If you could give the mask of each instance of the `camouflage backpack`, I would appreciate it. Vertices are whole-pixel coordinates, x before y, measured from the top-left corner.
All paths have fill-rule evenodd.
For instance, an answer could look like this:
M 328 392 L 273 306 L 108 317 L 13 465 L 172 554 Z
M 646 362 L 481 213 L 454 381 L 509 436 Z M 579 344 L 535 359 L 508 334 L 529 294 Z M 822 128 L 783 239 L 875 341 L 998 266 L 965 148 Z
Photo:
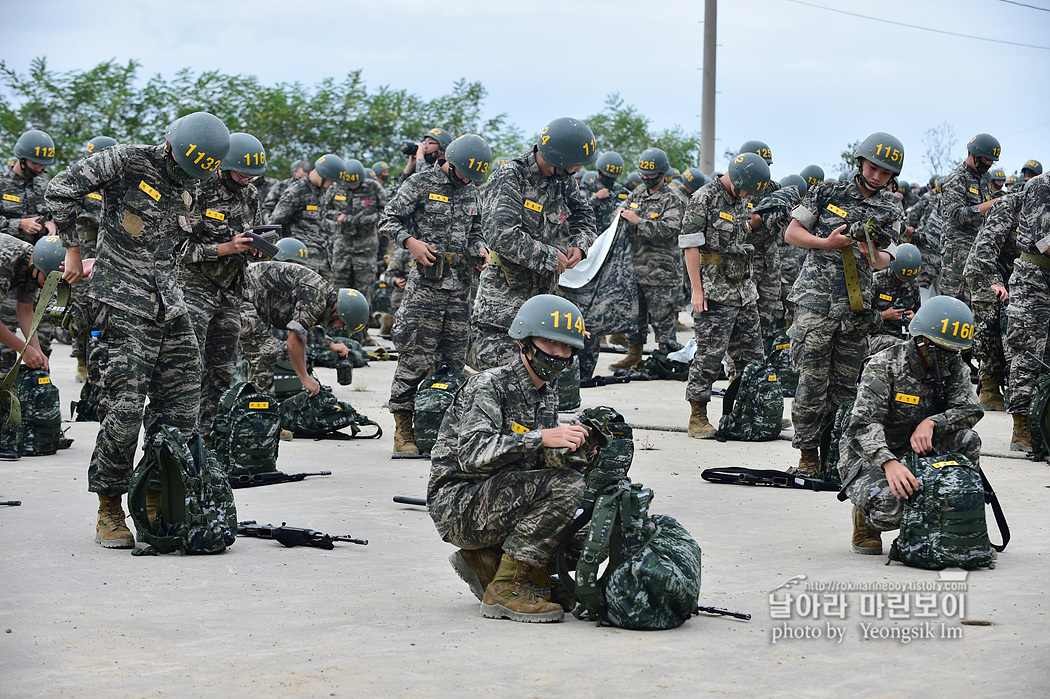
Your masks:
M 178 429 L 164 425 L 145 440 L 143 456 L 131 477 L 128 500 L 138 540 L 149 545 L 147 549 L 136 549 L 133 555 L 150 555 L 180 551 L 184 554 L 208 554 L 222 552 L 236 540 L 237 518 L 233 494 L 226 471 L 211 452 L 206 449 L 202 438 L 196 435 L 187 443 Z M 154 521 L 149 521 L 146 504 L 146 490 L 154 477 L 160 480 L 161 504 Z
M 443 417 L 451 406 L 458 391 L 465 383 L 467 378 L 464 373 L 447 364 L 443 364 L 420 383 L 414 400 L 413 427 L 415 442 L 421 453 L 428 454 L 434 446 Z
M 668 359 L 669 350 L 665 349 L 657 349 L 652 352 L 649 357 L 640 362 L 635 369 L 644 372 L 654 379 L 688 381 L 689 363 Z
M 0 427 L 0 452 L 8 458 L 17 458 L 23 456 L 37 456 L 54 454 L 60 449 L 68 447 L 71 442 L 63 437 L 61 425 L 61 413 L 59 393 L 46 370 L 23 367 L 16 380 L 15 391 L 21 409 L 21 422 L 16 425 L 5 421 Z
M 98 385 L 86 380 L 82 387 L 79 400 L 70 402 L 71 415 L 76 422 L 90 421 L 95 422 L 99 422 L 98 411 L 101 394 L 101 390 Z
M 1031 399 L 1028 414 L 1028 419 L 1033 449 L 1029 457 L 1033 460 L 1050 460 L 1050 375 L 1037 377 L 1035 390 Z
M 818 477 L 824 480 L 841 486 L 843 475 L 840 470 L 842 448 L 841 441 L 844 434 L 850 423 L 855 400 L 852 399 L 841 404 L 836 411 L 834 418 L 821 432 L 819 445 L 820 467 Z
M 278 404 L 272 396 L 257 392 L 252 384 L 240 383 L 232 386 L 221 397 L 211 430 L 211 446 L 220 464 L 231 476 L 250 475 L 276 471 L 281 429 L 281 417 Z
M 556 384 L 558 395 L 558 412 L 570 412 L 579 408 L 581 404 L 580 387 L 580 371 L 579 358 L 574 356 L 572 365 L 558 376 Z
M 767 360 L 773 367 L 778 377 L 783 397 L 793 397 L 797 389 L 799 378 L 798 372 L 793 368 L 790 358 L 790 340 L 786 330 L 779 330 L 767 337 L 766 348 L 766 354 Z
M 981 567 L 995 568 L 995 551 L 1002 551 L 1009 542 L 1009 530 L 995 494 L 983 473 L 961 454 L 920 456 L 912 452 L 902 462 L 920 480 L 921 488 L 904 502 L 900 530 L 890 549 L 889 560 L 901 562 L 909 566 L 935 570 L 951 567 L 970 569 Z M 1002 546 L 990 543 L 985 510 L 986 502 L 991 503 L 996 521 L 1003 538 Z
M 766 441 L 778 438 L 783 428 L 784 400 L 776 370 L 767 360 L 757 360 L 748 364 L 743 371 L 729 386 L 723 398 L 723 413 L 715 436 L 718 441 L 736 440 L 743 441 Z
M 394 311 L 391 300 L 392 292 L 392 287 L 381 280 L 377 280 L 374 286 L 371 301 L 371 308 L 373 312 L 377 312 L 383 314 L 392 314 Z
M 281 427 L 292 432 L 295 436 L 319 438 L 380 438 L 382 434 L 381 426 L 357 412 L 349 403 L 338 400 L 328 386 L 321 386 L 321 390 L 313 398 L 305 391 L 301 391 L 280 403 Z M 376 430 L 374 434 L 360 436 L 361 426 L 373 426 Z M 339 431 L 347 427 L 351 427 L 351 434 L 347 435 Z

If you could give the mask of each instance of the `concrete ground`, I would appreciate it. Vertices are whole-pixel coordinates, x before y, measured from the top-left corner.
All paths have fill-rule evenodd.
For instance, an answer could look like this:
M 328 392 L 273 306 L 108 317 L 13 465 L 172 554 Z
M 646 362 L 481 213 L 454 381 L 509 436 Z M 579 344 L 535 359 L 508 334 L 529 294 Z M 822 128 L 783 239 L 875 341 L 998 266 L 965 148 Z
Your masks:
M 989 413 L 977 427 L 986 444 L 983 466 L 998 492 L 1014 536 L 995 570 L 930 572 L 851 553 L 849 508 L 830 493 L 711 484 L 699 477 L 705 467 L 732 465 L 785 469 L 798 459 L 788 440 L 754 444 L 692 440 L 682 431 L 689 414 L 682 383 L 661 381 L 583 390 L 583 405 L 611 404 L 645 429 L 637 430 L 632 478 L 656 491 L 651 512 L 670 514 L 683 523 L 704 549 L 701 604 L 750 612 L 750 622 L 703 615 L 665 632 L 633 632 L 577 621 L 537 625 L 482 619 L 477 602 L 446 561 L 453 548 L 440 541 L 424 508 L 393 504 L 392 495 L 425 496 L 428 461 L 389 460 L 393 422 L 384 406 L 395 364 L 375 361 L 335 393 L 384 426 L 383 440 L 282 442 L 278 467 L 287 472 L 332 469 L 332 477 L 236 492 L 239 518 L 301 526 L 369 539 L 369 545 L 338 544 L 334 551 L 283 547 L 272 541 L 241 539 L 222 555 L 138 557 L 93 543 L 96 497 L 86 491 L 86 470 L 98 424 L 69 422 L 70 450 L 0 465 L 0 500 L 21 499 L 22 506 L 0 508 L 0 697 L 270 697 L 683 696 L 760 697 L 927 696 L 1036 697 L 1050 694 L 1047 576 L 1050 559 L 1050 471 L 1046 464 L 1008 457 L 1009 415 Z M 52 371 L 66 407 L 79 393 L 67 347 L 58 345 Z M 334 370 L 320 369 L 322 382 L 335 385 Z M 601 374 L 617 356 L 602 354 Z

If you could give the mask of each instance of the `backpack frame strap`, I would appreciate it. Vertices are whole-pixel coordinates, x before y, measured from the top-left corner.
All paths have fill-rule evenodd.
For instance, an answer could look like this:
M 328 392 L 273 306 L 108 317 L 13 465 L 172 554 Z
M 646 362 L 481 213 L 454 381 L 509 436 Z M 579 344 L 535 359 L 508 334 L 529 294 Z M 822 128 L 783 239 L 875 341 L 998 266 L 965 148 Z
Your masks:
M 978 469 L 980 474 L 985 492 L 985 502 L 991 505 L 996 524 L 1004 542 L 1000 545 L 990 542 L 993 549 L 998 552 L 1002 552 L 1008 544 L 1011 537 L 1009 527 L 1003 511 L 993 488 L 982 469 Z

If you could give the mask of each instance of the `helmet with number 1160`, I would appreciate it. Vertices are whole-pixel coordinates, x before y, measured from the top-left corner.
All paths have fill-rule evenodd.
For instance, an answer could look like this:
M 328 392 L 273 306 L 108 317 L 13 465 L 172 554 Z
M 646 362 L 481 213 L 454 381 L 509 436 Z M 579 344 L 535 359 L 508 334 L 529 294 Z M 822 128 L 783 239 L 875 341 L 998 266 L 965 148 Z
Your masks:
M 955 351 L 964 351 L 971 348 L 974 328 L 974 320 L 972 312 L 962 301 L 950 296 L 936 296 L 923 303 L 915 314 L 909 326 L 909 332 L 912 337 L 922 336 L 927 338 L 936 345 Z

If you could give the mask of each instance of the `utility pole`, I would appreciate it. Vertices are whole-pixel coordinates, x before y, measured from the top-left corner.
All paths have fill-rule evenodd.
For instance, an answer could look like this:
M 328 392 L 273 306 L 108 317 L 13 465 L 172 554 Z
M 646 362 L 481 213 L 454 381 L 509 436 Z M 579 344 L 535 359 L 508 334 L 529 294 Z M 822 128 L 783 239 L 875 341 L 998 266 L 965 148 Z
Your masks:
M 716 68 L 717 0 L 705 0 L 702 99 L 701 145 L 701 159 L 700 168 L 707 175 L 712 175 L 714 171 Z

